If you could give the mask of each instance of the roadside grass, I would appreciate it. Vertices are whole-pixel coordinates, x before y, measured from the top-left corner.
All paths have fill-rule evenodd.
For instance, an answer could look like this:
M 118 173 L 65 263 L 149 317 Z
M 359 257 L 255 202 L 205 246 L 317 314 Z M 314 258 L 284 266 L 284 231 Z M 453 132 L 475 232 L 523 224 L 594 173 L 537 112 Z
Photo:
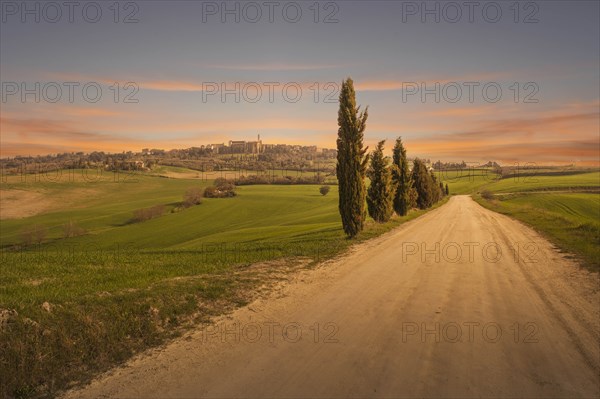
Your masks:
M 44 189 L 52 196 L 66 189 L 93 188 L 99 196 L 80 206 L 23 219 L 3 220 L 1 229 L 0 278 L 0 310 L 14 309 L 19 315 L 4 318 L 0 330 L 0 374 L 3 380 L 0 397 L 53 397 L 68 387 L 88 381 L 96 374 L 125 361 L 136 353 L 161 344 L 199 323 L 248 303 L 271 285 L 286 279 L 294 270 L 313 266 L 344 251 L 353 244 L 375 237 L 425 213 L 417 210 L 382 225 L 369 220 L 363 233 L 355 240 L 346 239 L 341 228 L 337 206 L 337 187 L 333 185 L 327 197 L 320 195 L 318 186 L 247 186 L 238 188 L 238 196 L 224 199 L 203 199 L 203 204 L 140 223 L 127 223 L 135 209 L 161 204 L 173 210 L 192 181 L 182 179 L 168 179 L 141 175 L 135 182 L 96 181 L 75 181 L 63 186 L 46 183 Z M 46 225 L 49 231 L 46 242 L 17 250 L 20 229 L 33 224 Z M 88 231 L 85 235 L 63 239 L 59 229 L 67 220 L 75 220 Z M 36 184 L 10 182 L 15 187 L 37 189 Z
M 476 194 L 473 198 L 483 206 L 500 213 L 508 215 L 529 225 L 545 236 L 563 250 L 575 255 L 580 263 L 588 269 L 596 272 L 600 271 L 600 195 L 589 193 L 569 193 L 565 194 L 551 193 L 522 193 L 505 196 L 495 196 L 494 200 L 487 200 Z

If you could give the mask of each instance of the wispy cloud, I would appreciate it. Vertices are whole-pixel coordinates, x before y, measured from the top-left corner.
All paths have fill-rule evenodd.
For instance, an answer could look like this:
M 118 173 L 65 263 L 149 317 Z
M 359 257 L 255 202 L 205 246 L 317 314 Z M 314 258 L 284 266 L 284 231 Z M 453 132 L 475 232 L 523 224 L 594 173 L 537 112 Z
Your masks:
M 404 79 L 379 79 L 367 78 L 354 81 L 355 90 L 366 91 L 389 91 L 402 90 L 411 86 L 411 89 L 415 83 L 419 88 L 422 84 L 429 88 L 433 88 L 436 83 L 442 85 L 455 82 L 459 84 L 466 82 L 496 82 L 509 79 L 512 73 L 508 72 L 484 73 L 480 73 L 468 75 L 455 76 L 441 75 L 437 77 L 431 76 L 418 76 L 412 77 L 408 76 Z
M 600 157 L 600 138 L 597 133 L 599 128 L 599 113 L 575 113 L 533 118 L 498 119 L 481 123 L 472 129 L 425 137 L 413 137 L 407 140 L 407 145 L 413 152 L 434 158 L 461 160 L 494 160 L 502 162 L 536 162 L 557 163 L 584 162 L 588 164 L 598 164 Z
M 306 71 L 323 70 L 340 68 L 344 68 L 348 66 L 336 64 L 312 64 L 290 63 L 266 63 L 262 64 L 210 64 L 202 65 L 202 67 L 212 69 L 230 70 L 251 71 L 271 71 L 275 72 L 280 71 Z

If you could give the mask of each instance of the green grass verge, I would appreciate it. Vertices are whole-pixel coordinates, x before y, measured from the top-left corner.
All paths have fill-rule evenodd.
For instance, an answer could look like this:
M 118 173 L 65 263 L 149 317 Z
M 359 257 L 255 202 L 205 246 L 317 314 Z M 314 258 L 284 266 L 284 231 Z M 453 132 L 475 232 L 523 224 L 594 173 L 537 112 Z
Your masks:
M 510 216 L 527 224 L 541 233 L 563 250 L 575 255 L 580 263 L 589 269 L 596 272 L 600 271 L 600 195 L 588 193 L 570 193 L 566 194 L 544 193 L 524 193 L 505 196 L 497 196 L 492 200 L 483 199 L 480 195 L 474 195 L 474 199 L 483 206 L 494 211 Z

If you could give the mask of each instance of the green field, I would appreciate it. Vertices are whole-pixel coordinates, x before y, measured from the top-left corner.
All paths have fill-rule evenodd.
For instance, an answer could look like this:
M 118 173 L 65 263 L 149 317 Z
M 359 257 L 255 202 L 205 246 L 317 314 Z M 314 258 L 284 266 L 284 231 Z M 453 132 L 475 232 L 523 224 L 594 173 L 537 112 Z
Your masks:
M 470 194 L 477 191 L 480 188 L 495 181 L 500 177 L 491 169 L 466 169 L 464 170 L 451 170 L 439 172 L 436 172 L 437 179 L 449 185 L 450 194 Z
M 243 176 L 255 175 L 273 178 L 286 176 L 299 177 L 313 177 L 317 172 L 313 171 L 301 171 L 286 169 L 270 168 L 262 170 L 247 169 L 239 168 L 240 169 L 209 171 L 205 172 L 179 167 L 159 165 L 153 168 L 148 174 L 155 176 L 164 176 L 193 179 L 213 180 L 220 177 L 234 180 Z M 337 179 L 334 174 L 324 170 L 319 169 L 318 173 L 324 177 L 326 184 L 337 185 Z
M 568 175 L 559 175 L 553 176 L 539 175 L 510 177 L 492 182 L 482 188 L 487 189 L 496 193 L 505 193 L 531 191 L 565 191 L 572 190 L 576 191 L 593 188 L 598 189 L 600 186 L 600 173 L 595 172 L 591 173 L 579 173 Z
M 204 199 L 202 204 L 185 209 L 181 207 L 184 192 L 191 187 L 206 187 L 213 182 L 197 178 L 197 172 L 182 168 L 164 167 L 150 174 L 77 171 L 67 171 L 50 176 L 4 176 L 1 183 L 2 203 L 23 210 L 25 217 L 4 219 L 0 225 L 0 310 L 15 309 L 19 315 L 11 319 L 11 328 L 0 331 L 0 373 L 4 379 L 2 397 L 11 394 L 19 397 L 52 396 L 73 381 L 83 381 L 140 351 L 159 344 L 192 326 L 247 303 L 267 288 L 299 268 L 309 267 L 346 249 L 353 243 L 376 236 L 420 215 L 425 211 L 414 211 L 383 226 L 370 221 L 358 240 L 347 240 L 342 231 L 337 206 L 337 186 L 332 186 L 328 196 L 320 196 L 317 185 L 262 185 L 238 187 L 236 198 Z M 586 173 L 501 178 L 491 170 L 480 169 L 440 175 L 453 194 L 471 194 L 484 206 L 516 218 L 532 226 L 594 270 L 598 269 L 600 241 L 600 202 L 598 193 L 600 172 Z M 163 204 L 165 213 L 160 217 L 142 222 L 132 221 L 135 210 Z M 33 226 L 41 227 L 47 232 L 40 243 L 23 246 L 23 231 Z M 65 237 L 64 224 L 72 221 L 85 231 L 81 236 Z M 489 201 L 480 195 L 486 190 L 495 194 Z M 50 312 L 41 307 L 47 301 Z
M 308 267 L 345 249 L 353 243 L 373 237 L 423 213 L 417 210 L 382 226 L 370 220 L 358 240 L 347 240 L 343 233 L 337 206 L 337 186 L 326 196 L 319 195 L 318 185 L 263 185 L 239 187 L 234 198 L 204 199 L 201 205 L 181 209 L 182 196 L 189 187 L 209 185 L 213 182 L 194 179 L 176 179 L 145 175 L 115 175 L 107 172 L 97 179 L 83 178 L 79 171 L 70 171 L 56 180 L 10 177 L 2 181 L 3 201 L 13 198 L 11 204 L 32 208 L 26 201 L 18 201 L 19 194 L 38 193 L 38 204 L 46 211 L 28 217 L 2 220 L 0 231 L 1 240 L 0 309 L 15 309 L 19 315 L 11 320 L 13 326 L 0 332 L 0 372 L 5 382 L 1 396 L 52 396 L 72 381 L 82 381 L 150 346 L 154 346 L 196 324 L 248 302 L 267 286 L 281 280 L 298 267 Z M 131 222 L 134 210 L 164 204 L 165 215 L 143 222 Z M 42 242 L 23 247 L 23 229 L 41 225 L 48 231 Z M 83 235 L 65 238 L 63 227 L 70 220 L 86 231 Z M 50 311 L 42 309 L 45 302 L 49 303 Z

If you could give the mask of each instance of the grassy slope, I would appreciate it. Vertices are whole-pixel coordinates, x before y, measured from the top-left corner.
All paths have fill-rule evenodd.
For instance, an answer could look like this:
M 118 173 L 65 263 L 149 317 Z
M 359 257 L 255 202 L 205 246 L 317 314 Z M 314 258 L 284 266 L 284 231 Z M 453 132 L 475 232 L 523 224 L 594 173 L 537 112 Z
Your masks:
M 67 181 L 66 178 L 58 182 L 51 182 L 47 181 L 22 183 L 15 178 L 2 185 L 2 189 L 31 190 L 44 192 L 45 200 L 52 202 L 58 202 L 66 200 L 67 204 L 59 210 L 49 212 L 24 219 L 3 220 L 0 226 L 1 247 L 20 242 L 19 232 L 26 226 L 38 224 L 48 227 L 48 238 L 60 238 L 62 234 L 62 225 L 70 220 L 74 220 L 85 229 L 94 232 L 98 230 L 115 227 L 127 223 L 132 216 L 134 210 L 158 204 L 173 205 L 182 200 L 183 194 L 187 188 L 195 185 L 208 186 L 208 182 L 190 180 L 149 177 L 141 175 L 116 178 L 106 173 L 97 181 L 84 181 L 78 172 L 76 181 Z M 91 195 L 79 196 L 80 192 L 91 192 Z
M 568 175 L 546 176 L 509 177 L 489 184 L 484 188 L 496 193 L 505 193 L 529 191 L 542 191 L 546 190 L 551 191 L 562 191 L 572 189 L 578 190 L 585 188 L 600 187 L 600 173 L 595 172 L 593 173 L 585 173 Z
M 496 180 L 497 176 L 491 170 L 479 169 L 470 169 L 463 171 L 444 171 L 436 173 L 438 179 L 444 182 L 444 184 L 448 184 L 449 188 L 451 194 L 469 194 L 490 183 Z
M 345 240 L 337 208 L 337 186 L 325 198 L 318 193 L 318 186 L 246 186 L 239 188 L 237 197 L 225 199 L 205 199 L 201 205 L 142 223 L 129 223 L 133 210 L 163 203 L 170 209 L 175 207 L 188 187 L 208 182 L 140 176 L 134 180 L 115 182 L 109 178 L 91 183 L 81 179 L 60 183 L 24 183 L 13 181 L 3 184 L 2 188 L 43 190 L 50 199 L 59 197 L 66 191 L 75 196 L 79 189 L 94 190 L 95 196 L 68 209 L 17 220 L 4 220 L 0 227 L 3 249 L 0 260 L 0 308 L 18 310 L 19 316 L 8 331 L 0 332 L 0 372 L 7 379 L 4 388 L 27 398 L 41 385 L 41 393 L 51 396 L 70 381 L 85 379 L 147 347 L 158 344 L 184 328 L 245 303 L 253 297 L 258 286 L 281 278 L 295 266 L 293 261 L 269 263 L 267 267 L 256 267 L 257 262 L 300 258 L 312 263 L 340 252 L 353 243 L 376 236 L 424 213 L 418 210 L 384 225 L 369 222 L 358 240 Z M 38 223 L 49 228 L 48 243 L 15 253 L 9 249 L 19 241 L 20 229 Z M 87 235 L 66 239 L 61 237 L 61 225 L 72 219 L 87 229 Z M 47 301 L 52 305 L 52 312 L 43 311 L 41 305 Z

